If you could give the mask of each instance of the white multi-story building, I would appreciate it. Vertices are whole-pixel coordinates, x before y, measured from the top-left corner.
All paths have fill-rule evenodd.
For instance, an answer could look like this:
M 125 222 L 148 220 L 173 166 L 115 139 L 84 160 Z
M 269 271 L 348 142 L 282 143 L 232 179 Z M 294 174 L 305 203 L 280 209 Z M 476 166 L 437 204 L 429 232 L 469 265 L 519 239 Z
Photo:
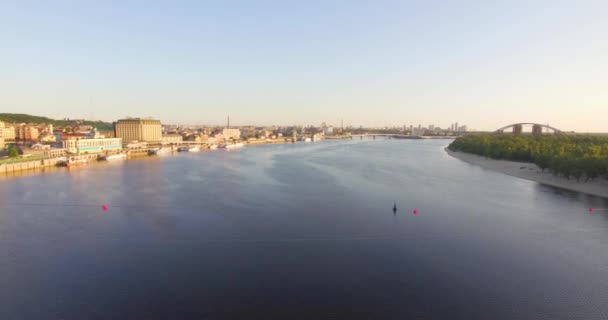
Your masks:
M 62 141 L 63 148 L 67 150 L 70 153 L 80 154 L 91 153 L 101 153 L 107 151 L 118 151 L 122 149 L 122 138 L 109 138 L 107 139 L 71 139 Z
M 180 143 L 183 141 L 183 137 L 179 134 L 163 134 L 162 136 L 161 143 L 163 144 Z
M 226 128 L 222 130 L 222 136 L 225 140 L 238 139 L 236 140 L 240 139 L 241 133 L 240 134 L 240 129 L 230 128 Z

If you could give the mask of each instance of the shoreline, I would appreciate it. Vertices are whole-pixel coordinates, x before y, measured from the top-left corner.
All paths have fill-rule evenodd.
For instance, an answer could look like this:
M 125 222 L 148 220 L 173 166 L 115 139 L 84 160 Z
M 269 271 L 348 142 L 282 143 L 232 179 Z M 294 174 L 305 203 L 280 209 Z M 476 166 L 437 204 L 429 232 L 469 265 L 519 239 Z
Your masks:
M 53 158 L 49 159 L 44 159 L 28 161 L 24 161 L 12 164 L 0 164 L 0 178 L 4 178 L 17 176 L 21 176 L 40 173 L 47 171 L 58 171 L 66 168 L 57 165 L 58 158 Z M 282 139 L 273 139 L 269 141 L 265 140 L 252 141 L 244 142 L 244 148 L 266 145 L 287 144 L 295 143 L 287 138 Z M 132 154 L 128 156 L 128 160 L 140 160 L 158 156 L 150 155 L 147 151 L 143 153 Z M 350 136 L 340 136 L 329 140 L 350 139 Z M 214 150 L 204 148 L 199 152 L 213 152 Z M 177 151 L 172 151 L 170 155 L 174 155 L 178 153 Z M 101 160 L 96 159 L 91 162 L 97 162 Z
M 608 199 L 608 181 L 597 179 L 593 181 L 583 182 L 585 181 L 578 182 L 574 179 L 569 179 L 559 176 L 555 176 L 547 170 L 544 172 L 534 163 L 512 161 L 506 160 L 498 160 L 463 152 L 451 151 L 446 146 L 445 150 L 448 155 L 465 162 L 482 167 L 489 170 L 547 185 L 585 194 L 606 198 Z

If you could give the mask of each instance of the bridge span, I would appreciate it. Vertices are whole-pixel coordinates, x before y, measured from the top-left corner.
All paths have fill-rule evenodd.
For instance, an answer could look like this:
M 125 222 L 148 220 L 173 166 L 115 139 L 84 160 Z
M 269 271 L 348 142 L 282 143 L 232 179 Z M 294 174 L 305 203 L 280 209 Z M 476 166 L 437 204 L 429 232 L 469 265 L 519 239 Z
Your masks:
M 535 123 L 514 123 L 516 124 L 511 124 L 500 128 L 495 131 L 495 133 L 504 133 L 505 129 L 512 128 L 512 134 L 522 134 L 524 126 L 531 126 L 532 128 L 531 133 L 536 135 L 539 134 L 543 134 L 543 130 L 552 132 L 555 134 L 561 134 L 562 131 L 554 127 L 548 125 Z

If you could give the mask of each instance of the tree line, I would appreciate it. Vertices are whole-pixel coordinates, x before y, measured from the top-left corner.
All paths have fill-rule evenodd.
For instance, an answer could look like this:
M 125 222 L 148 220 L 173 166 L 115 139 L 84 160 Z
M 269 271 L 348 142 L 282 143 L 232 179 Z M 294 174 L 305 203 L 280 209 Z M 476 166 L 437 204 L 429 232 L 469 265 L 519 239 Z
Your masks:
M 608 136 L 572 135 L 519 135 L 497 134 L 479 134 L 459 137 L 447 147 L 451 150 L 475 154 L 495 159 L 501 159 L 534 163 L 544 171 L 548 170 L 554 174 L 563 176 L 569 179 L 574 177 L 578 182 L 582 177 L 585 182 L 597 178 L 608 178 Z
M 51 124 L 55 126 L 63 127 L 72 125 L 74 121 L 70 120 L 57 120 L 45 117 L 30 115 L 26 114 L 0 113 L 0 121 L 11 123 L 20 123 L 47 124 Z M 93 126 L 99 130 L 112 130 L 113 128 L 112 123 L 105 122 L 101 121 L 85 121 L 81 124 L 85 125 L 89 125 Z

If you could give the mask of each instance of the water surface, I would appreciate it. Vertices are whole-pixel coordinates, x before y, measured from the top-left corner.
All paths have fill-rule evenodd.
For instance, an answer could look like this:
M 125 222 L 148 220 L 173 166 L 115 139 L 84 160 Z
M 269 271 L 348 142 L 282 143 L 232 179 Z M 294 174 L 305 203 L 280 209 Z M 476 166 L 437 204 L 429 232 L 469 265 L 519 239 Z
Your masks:
M 379 139 L 273 145 L 108 163 L 0 179 L 0 319 L 406 319 L 602 319 L 608 317 L 608 204 L 605 199 L 569 192 L 479 168 L 449 156 L 442 150 L 450 141 L 385 140 Z M 399 212 L 391 212 L 395 202 Z

